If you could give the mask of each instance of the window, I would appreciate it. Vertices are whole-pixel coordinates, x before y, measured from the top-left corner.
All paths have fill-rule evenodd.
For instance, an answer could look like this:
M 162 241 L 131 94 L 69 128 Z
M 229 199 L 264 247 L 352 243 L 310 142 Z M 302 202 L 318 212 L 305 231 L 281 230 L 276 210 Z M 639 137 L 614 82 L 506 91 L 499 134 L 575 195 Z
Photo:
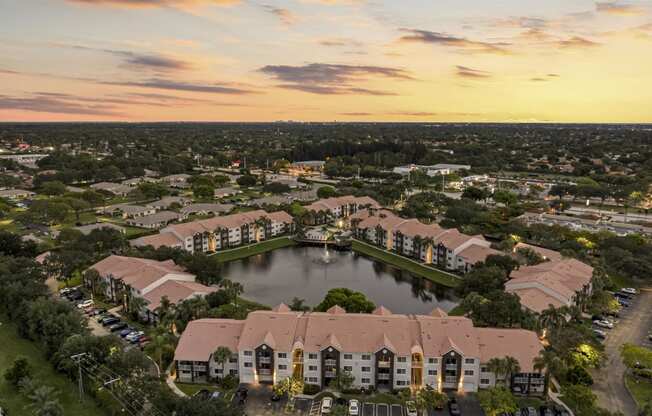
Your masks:
M 279 366 L 278 364 L 278 369 L 281 370 L 285 370 L 287 369 L 287 365 L 281 364 Z
M 312 365 L 308 367 L 308 370 L 311 371 L 317 371 L 317 366 Z
M 361 371 L 364 372 L 371 372 L 371 367 L 366 366 L 362 366 L 364 367 L 361 367 Z
M 465 370 L 464 373 L 465 376 L 472 376 L 474 375 L 474 371 L 472 370 Z
M 222 374 L 222 369 L 215 369 L 214 372 L 216 374 Z
M 486 385 L 490 383 L 489 379 L 481 379 L 480 382 L 480 384 L 484 384 Z
M 436 376 L 437 374 L 437 370 L 428 370 L 428 375 L 431 376 Z
M 278 353 L 277 355 L 279 359 L 283 359 L 287 358 L 287 353 Z
M 313 360 L 318 358 L 316 353 L 309 353 L 308 356 L 309 359 L 313 359 Z
M 244 357 L 245 356 L 249 356 L 249 357 L 253 355 L 253 351 L 247 350 L 243 352 Z
M 396 380 L 396 385 L 399 386 L 403 386 L 407 385 L 407 382 L 403 380 L 398 380 L 397 382 Z
M 309 377 L 308 380 L 309 383 L 316 383 L 318 382 L 318 378 L 314 377 Z
M 361 357 L 361 359 L 367 361 L 371 360 L 371 355 L 367 354 L 363 354 Z
M 230 357 L 232 358 L 229 358 L 229 363 L 237 363 L 238 361 L 238 359 L 234 357 Z
M 465 364 L 474 364 L 475 362 L 476 361 L 472 358 L 466 358 L 465 360 Z
M 352 354 L 344 354 L 343 356 L 344 360 L 352 360 L 353 358 Z
M 408 362 L 407 361 L 407 357 L 397 357 L 397 362 L 402 363 Z
M 245 362 L 244 365 L 245 368 L 250 368 L 252 367 L 252 363 L 250 362 Z
M 368 378 L 362 378 L 361 381 L 362 384 L 370 384 L 371 382 L 372 381 Z
M 429 358 L 428 361 L 429 364 L 436 364 L 438 361 L 438 359 L 436 358 Z
M 398 374 L 406 374 L 406 369 L 397 369 L 396 372 Z
M 229 372 L 229 374 L 233 376 L 237 376 L 238 372 L 238 370 L 232 369 Z
M 352 372 L 353 368 L 352 370 L 352 366 L 343 366 L 343 370 L 346 372 L 350 372 L 348 373 Z
M 481 367 L 481 372 L 488 372 L 488 370 L 486 366 L 482 366 L 484 367 Z

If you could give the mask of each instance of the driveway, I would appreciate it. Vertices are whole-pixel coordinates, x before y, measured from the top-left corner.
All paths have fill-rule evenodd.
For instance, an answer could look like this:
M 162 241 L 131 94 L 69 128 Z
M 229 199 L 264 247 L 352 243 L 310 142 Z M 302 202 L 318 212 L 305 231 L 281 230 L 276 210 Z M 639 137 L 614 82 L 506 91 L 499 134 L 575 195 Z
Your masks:
M 652 304 L 652 289 L 644 289 L 633 301 L 629 308 L 623 308 L 618 323 L 614 329 L 610 330 L 604 343 L 607 360 L 604 367 L 593 374 L 594 382 L 592 389 L 597 394 L 599 405 L 613 412 L 621 412 L 626 415 L 637 415 L 637 406 L 624 385 L 624 376 L 626 368 L 620 356 L 620 346 L 625 343 L 644 344 L 649 330 L 652 326 L 652 308 L 648 307 Z

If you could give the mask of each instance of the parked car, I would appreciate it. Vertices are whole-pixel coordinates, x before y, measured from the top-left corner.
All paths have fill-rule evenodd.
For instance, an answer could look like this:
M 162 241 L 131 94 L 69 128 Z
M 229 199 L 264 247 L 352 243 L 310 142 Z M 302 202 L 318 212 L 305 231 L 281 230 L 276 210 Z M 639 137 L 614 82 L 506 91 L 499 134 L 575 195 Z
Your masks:
M 118 320 L 119 321 L 109 326 L 109 330 L 112 332 L 116 332 L 126 328 L 128 323 L 122 322 Z
M 77 290 L 70 291 L 72 292 L 67 293 L 65 297 L 70 301 L 78 301 L 83 299 L 84 295 L 81 291 Z
M 630 295 L 636 295 L 638 294 L 638 290 L 634 288 L 628 287 L 627 288 L 623 288 L 619 291 Z
M 128 341 L 132 342 L 137 342 L 139 338 L 144 336 L 145 335 L 143 331 L 133 331 L 133 332 L 129 334 L 124 338 Z
M 320 410 L 321 410 L 321 414 L 330 414 L 332 408 L 333 402 L 332 398 L 328 397 L 326 397 L 322 399 L 321 407 Z
M 621 291 L 617 292 L 616 291 L 616 295 L 621 298 L 624 298 L 630 300 L 635 296 L 632 294 Z
M 418 416 L 418 414 L 416 404 L 414 401 L 407 401 L 406 404 L 406 412 L 407 416 Z
M 606 333 L 605 331 L 598 329 L 593 329 L 594 334 L 595 334 L 598 339 L 606 339 L 607 334 Z
M 94 305 L 94 301 L 91 299 L 87 299 L 77 304 L 77 308 L 81 309 L 84 308 L 91 307 Z
M 553 410 L 550 408 L 546 406 L 541 406 L 539 410 L 540 410 L 540 415 L 543 416 L 554 416 Z
M 611 329 L 615 326 L 610 321 L 604 320 L 596 320 L 598 321 L 593 321 L 593 324 L 600 327 L 610 329 Z
M 97 316 L 108 313 L 106 312 L 108 311 L 104 308 L 95 308 L 93 311 L 92 317 L 93 316 Z
M 348 412 L 350 416 L 358 416 L 359 414 L 359 401 L 355 399 L 353 399 L 349 401 Z
M 117 318 L 112 316 L 110 317 L 104 318 L 101 322 L 102 326 L 106 327 L 107 326 L 113 325 L 121 321 Z
M 151 338 L 147 336 L 144 336 L 139 338 L 138 342 L 141 346 L 141 347 L 145 345 L 151 341 Z
M 128 326 L 124 329 L 120 331 L 119 335 L 123 338 L 125 337 L 134 331 L 134 329 Z
M 622 298 L 617 298 L 617 300 L 620 305 L 621 306 L 627 308 L 630 306 L 630 302 Z
M 461 411 L 458 404 L 456 399 L 455 398 L 451 398 L 448 403 L 449 412 L 451 416 L 461 416 Z

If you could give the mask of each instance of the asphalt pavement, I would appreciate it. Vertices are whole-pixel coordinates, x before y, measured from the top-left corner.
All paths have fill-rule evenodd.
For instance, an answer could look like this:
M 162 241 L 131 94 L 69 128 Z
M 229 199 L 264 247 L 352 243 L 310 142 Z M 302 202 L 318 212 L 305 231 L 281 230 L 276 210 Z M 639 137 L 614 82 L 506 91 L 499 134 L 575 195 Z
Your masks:
M 626 368 L 620 356 L 620 346 L 626 343 L 631 343 L 639 345 L 648 345 L 647 336 L 652 328 L 652 289 L 644 289 L 633 301 L 629 308 L 623 308 L 614 329 L 608 331 L 607 338 L 604 343 L 607 360 L 603 368 L 593 374 L 594 381 L 593 390 L 598 397 L 598 402 L 600 406 L 613 412 L 621 412 L 625 415 L 637 415 L 637 409 L 636 404 L 626 388 L 624 382 Z

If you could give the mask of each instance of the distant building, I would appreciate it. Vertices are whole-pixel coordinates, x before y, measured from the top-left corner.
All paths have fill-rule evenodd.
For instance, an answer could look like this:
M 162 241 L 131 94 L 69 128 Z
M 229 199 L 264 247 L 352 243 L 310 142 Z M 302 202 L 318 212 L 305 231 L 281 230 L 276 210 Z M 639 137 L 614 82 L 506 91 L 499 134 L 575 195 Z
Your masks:
M 208 203 L 199 203 L 195 204 L 187 205 L 179 211 L 186 216 L 194 214 L 195 215 L 204 215 L 213 214 L 217 215 L 229 212 L 235 208 L 235 205 L 230 204 Z
M 133 226 L 142 228 L 153 229 L 159 229 L 164 227 L 171 223 L 179 220 L 183 218 L 182 214 L 170 211 L 161 211 L 154 214 L 132 218 L 127 219 L 127 224 Z
M 120 217 L 124 219 L 131 218 L 136 218 L 154 214 L 156 213 L 156 208 L 148 206 L 144 206 L 134 205 L 123 203 L 125 204 L 117 204 L 108 206 L 100 209 L 100 212 L 116 217 Z
M 133 189 L 129 186 L 121 184 L 109 182 L 101 182 L 94 184 L 90 185 L 90 188 L 98 191 L 102 191 L 110 193 L 117 196 L 125 196 L 129 194 Z
M 362 209 L 366 208 L 379 209 L 380 205 L 377 201 L 367 196 L 357 197 L 350 195 L 346 196 L 321 199 L 305 207 L 309 214 L 306 218 L 307 223 L 311 225 L 316 225 L 325 224 L 335 219 L 345 219 Z
M 30 198 L 37 194 L 33 192 L 21 189 L 10 189 L 6 190 L 0 190 L 0 198 L 15 200 Z
M 412 172 L 417 170 L 425 172 L 429 176 L 448 175 L 455 172 L 462 170 L 470 170 L 472 166 L 468 165 L 446 164 L 442 164 L 430 165 L 417 165 L 413 164 L 404 166 L 396 167 L 393 170 L 394 173 L 397 173 L 405 176 L 410 174 Z
M 218 199 L 228 197 L 234 196 L 243 193 L 240 189 L 232 187 L 222 187 L 224 188 L 219 188 L 214 190 L 214 197 Z
M 152 202 L 148 203 L 147 206 L 152 207 L 158 210 L 162 210 L 169 209 L 174 203 L 182 207 L 183 207 L 191 203 L 191 199 L 185 197 L 177 196 L 165 196 L 159 200 Z
M 100 222 L 98 223 L 91 224 L 80 226 L 74 227 L 74 229 L 79 230 L 82 234 L 86 235 L 90 234 L 93 230 L 106 229 L 112 229 L 124 234 L 127 232 L 124 228 L 114 224 L 105 222 Z

